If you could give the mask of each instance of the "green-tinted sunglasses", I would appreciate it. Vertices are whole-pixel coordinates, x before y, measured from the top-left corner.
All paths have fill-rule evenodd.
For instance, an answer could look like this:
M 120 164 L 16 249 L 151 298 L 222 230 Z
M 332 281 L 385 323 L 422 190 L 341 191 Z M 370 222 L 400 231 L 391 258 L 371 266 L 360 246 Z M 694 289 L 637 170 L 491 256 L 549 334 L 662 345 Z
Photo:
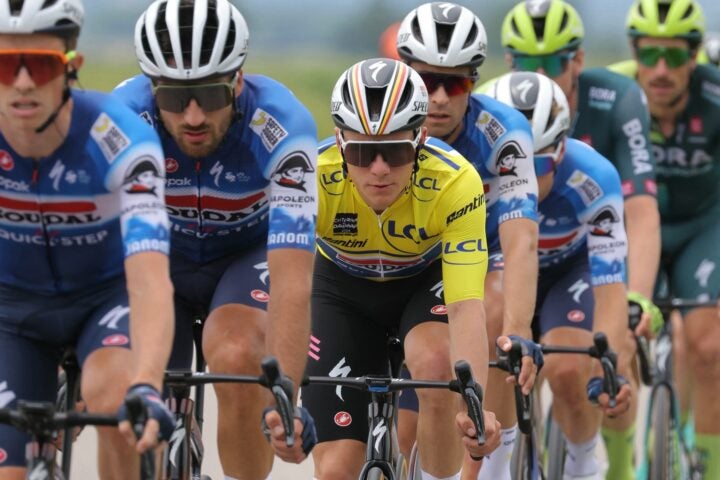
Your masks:
M 543 55 L 525 55 L 514 53 L 512 55 L 512 69 L 518 71 L 525 71 L 536 72 L 542 68 L 546 75 L 550 77 L 557 77 L 566 71 L 569 61 L 576 56 L 576 51 L 572 51 Z
M 676 68 L 686 64 L 689 60 L 691 55 L 689 50 L 684 48 L 676 47 L 650 46 L 636 48 L 636 54 L 639 63 L 647 67 L 653 67 L 659 62 L 660 58 L 664 58 L 668 68 Z

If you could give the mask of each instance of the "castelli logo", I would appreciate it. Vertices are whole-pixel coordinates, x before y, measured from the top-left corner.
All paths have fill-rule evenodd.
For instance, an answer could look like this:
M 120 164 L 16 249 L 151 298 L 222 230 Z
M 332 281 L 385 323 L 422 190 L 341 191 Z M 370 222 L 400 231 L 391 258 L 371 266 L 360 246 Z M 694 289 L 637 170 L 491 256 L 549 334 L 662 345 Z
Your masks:
M 0 149 L 0 167 L 5 171 L 11 171 L 14 167 L 14 161 L 11 155 L 6 151 Z
M 341 411 L 336 413 L 334 417 L 334 421 L 337 425 L 341 427 L 345 427 L 349 426 L 352 422 L 352 418 L 349 412 Z
M 262 290 L 257 289 L 253 289 L 250 294 L 253 299 L 259 302 L 267 303 L 269 300 L 269 294 L 266 292 Z
M 122 334 L 114 334 L 104 338 L 102 341 L 102 345 L 107 346 L 120 346 L 129 344 L 130 340 L 126 335 Z
M 447 313 L 447 307 L 444 305 L 437 305 L 433 307 L 430 310 L 432 314 L 439 315 L 446 315 Z
M 0 464 L 2 464 L 6 461 L 8 457 L 7 453 L 4 449 L 0 448 Z
M 573 310 L 569 312 L 568 311 L 567 317 L 569 321 L 573 322 L 578 323 L 583 321 L 585 318 L 585 314 L 580 310 Z
M 166 158 L 165 167 L 166 165 L 166 172 L 169 173 L 173 173 L 177 171 L 179 167 L 179 163 L 173 158 Z

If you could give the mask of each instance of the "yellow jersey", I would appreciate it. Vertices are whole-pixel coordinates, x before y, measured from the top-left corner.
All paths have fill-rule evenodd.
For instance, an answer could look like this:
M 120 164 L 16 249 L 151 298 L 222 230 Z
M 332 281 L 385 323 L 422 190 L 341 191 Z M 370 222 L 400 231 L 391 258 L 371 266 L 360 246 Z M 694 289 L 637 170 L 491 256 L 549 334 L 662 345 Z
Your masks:
M 341 155 L 333 139 L 323 143 L 320 148 L 317 170 L 320 197 L 317 224 L 317 248 L 320 253 L 348 274 L 376 281 L 384 281 L 408 277 L 418 274 L 434 261 L 442 259 L 444 297 L 446 304 L 468 299 L 483 299 L 488 257 L 485 227 L 486 209 L 482 180 L 473 166 L 451 147 L 437 139 L 429 138 L 419 154 L 419 167 L 399 198 L 379 215 L 363 201 L 355 185 L 343 175 Z

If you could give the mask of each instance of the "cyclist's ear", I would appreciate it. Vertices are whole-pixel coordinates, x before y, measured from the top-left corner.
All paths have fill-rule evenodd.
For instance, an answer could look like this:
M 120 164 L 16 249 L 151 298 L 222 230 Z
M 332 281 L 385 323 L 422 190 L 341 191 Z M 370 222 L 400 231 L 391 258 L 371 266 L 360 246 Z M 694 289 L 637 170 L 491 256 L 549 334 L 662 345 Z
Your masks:
M 242 69 L 241 69 L 237 71 L 237 81 L 235 87 L 235 95 L 236 97 L 240 95 L 242 91 L 244 84 L 244 75 Z

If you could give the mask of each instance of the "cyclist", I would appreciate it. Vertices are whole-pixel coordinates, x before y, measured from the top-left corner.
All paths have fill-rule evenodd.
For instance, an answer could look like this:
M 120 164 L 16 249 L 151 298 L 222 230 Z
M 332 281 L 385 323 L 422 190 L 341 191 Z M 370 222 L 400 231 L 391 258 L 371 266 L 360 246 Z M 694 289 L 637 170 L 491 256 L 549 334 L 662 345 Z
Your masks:
M 85 14 L 81 0 L 46 2 L 33 0 L 1 0 L 0 9 L 0 241 L 0 407 L 14 407 L 18 400 L 55 401 L 58 365 L 65 347 L 74 347 L 83 371 L 81 389 L 88 411 L 113 414 L 121 405 L 126 392 L 138 394 L 152 416 L 140 441 L 136 440 L 127 421 L 120 429 L 99 429 L 99 478 L 133 478 L 140 469 L 135 450 L 143 451 L 171 435 L 174 419 L 158 398 L 173 333 L 172 287 L 168 268 L 168 221 L 163 199 L 164 168 L 159 138 L 133 112 L 108 95 L 70 89 L 84 58 L 75 51 Z M 30 438 L 8 426 L 0 425 L 0 479 L 25 479 L 25 445 Z
M 603 331 L 619 351 L 618 370 L 624 373 L 629 372 L 629 354 L 624 343 L 627 312 L 625 281 L 626 237 L 623 222 L 621 184 L 617 172 L 609 161 L 580 141 L 565 138 L 571 124 L 570 108 L 560 87 L 546 76 L 532 72 L 517 72 L 504 75 L 491 86 L 489 94 L 524 113 L 533 125 L 535 171 L 538 176 L 540 228 L 539 247 L 540 273 L 534 329 L 543 343 L 577 346 L 586 346 L 592 343 L 591 331 Z M 585 395 L 585 385 L 592 401 L 602 388 L 600 379 L 590 374 L 601 370 L 598 363 L 585 356 L 572 360 L 550 356 L 545 362 L 544 372 L 553 393 L 552 414 L 568 441 L 564 478 L 602 479 L 594 453 L 601 417 L 592 405 L 581 400 Z M 630 387 L 624 384 L 616 408 L 604 408 L 607 415 L 622 413 L 629 407 Z
M 400 56 L 421 75 L 430 95 L 429 110 L 425 125 L 430 135 L 445 141 L 471 162 L 481 175 L 488 203 L 488 220 L 487 229 L 490 260 L 485 284 L 489 339 L 494 343 L 499 335 L 513 335 L 529 339 L 537 277 L 537 183 L 533 172 L 531 132 L 528 122 L 520 113 L 490 98 L 469 95 L 478 76 L 477 70 L 486 58 L 486 34 L 482 21 L 468 9 L 448 2 L 424 3 L 404 17 L 397 36 L 397 49 Z M 488 409 L 496 413 L 503 427 L 501 448 L 485 462 L 485 468 L 509 471 L 509 458 L 517 429 L 511 389 L 505 381 L 506 374 L 490 371 L 487 401 Z M 536 371 L 541 365 L 541 354 L 531 342 L 526 342 L 527 350 L 520 382 L 527 393 L 532 387 Z M 404 408 L 400 422 L 406 452 L 412 444 L 416 416 L 410 413 L 408 395 L 402 395 L 401 402 Z M 490 351 L 491 359 L 496 357 L 496 348 L 492 345 Z M 513 298 L 506 303 L 503 298 Z M 538 365 L 533 365 L 533 355 Z
M 715 270 L 720 261 L 716 246 L 720 237 L 720 190 L 718 183 L 720 172 L 720 70 L 708 65 L 697 65 L 696 58 L 705 28 L 705 18 L 700 4 L 693 0 L 645 0 L 634 2 L 628 14 L 627 27 L 634 59 L 613 67 L 635 79 L 646 93 L 652 119 L 651 137 L 658 174 L 658 197 L 662 226 L 662 265 L 669 278 L 670 293 L 677 297 L 710 300 L 716 298 L 720 289 L 720 273 Z M 695 418 L 696 448 L 705 455 L 705 478 L 720 478 L 720 412 L 715 398 L 720 387 L 720 327 L 714 309 L 697 309 L 686 312 L 684 326 L 692 389 L 692 408 Z
M 536 71 L 547 75 L 559 85 L 565 94 L 571 109 L 572 127 L 569 135 L 589 144 L 613 163 L 621 176 L 628 241 L 628 283 L 629 297 L 646 307 L 641 324 L 636 329 L 636 333 L 648 336 L 658 329 L 662 319 L 650 302 L 660 254 L 659 217 L 657 209 L 654 163 L 650 148 L 647 108 L 643 93 L 635 84 L 604 68 L 583 68 L 585 55 L 582 43 L 584 36 L 584 26 L 576 10 L 565 0 L 529 0 L 518 3 L 506 16 L 502 25 L 502 42 L 507 51 L 506 60 L 514 71 Z M 634 438 L 633 405 L 629 414 L 604 420 L 603 434 L 609 458 L 608 478 L 631 478 L 633 469 L 632 450 L 625 447 Z M 633 388 L 637 387 L 637 379 L 632 376 Z
M 717 67 L 720 66 L 720 32 L 707 32 L 704 36 L 703 47 L 698 56 L 698 63 L 706 63 L 714 65 Z
M 422 124 L 428 111 L 428 93 L 419 75 L 404 63 L 385 58 L 360 61 L 341 75 L 332 92 L 331 113 L 337 127 L 335 137 L 321 143 L 318 166 L 320 200 L 312 305 L 313 349 L 309 352 L 308 375 L 353 376 L 387 371 L 386 337 L 391 331 L 403 341 L 406 363 L 417 379 L 448 380 L 451 376 L 451 362 L 466 358 L 481 385 L 486 386 L 488 358 L 483 301 L 483 283 L 488 260 L 485 231 L 485 199 L 479 175 L 461 155 L 439 140 L 429 138 Z M 313 454 L 316 478 L 357 479 L 364 457 L 368 428 L 366 420 L 368 395 L 346 389 L 303 389 L 303 401 L 317 421 L 319 442 Z M 487 443 L 480 447 L 472 437 L 475 431 L 466 413 L 457 413 L 459 397 L 445 390 L 418 391 L 421 415 L 418 436 L 424 478 L 458 479 L 464 444 L 469 453 L 479 459 L 500 444 L 499 426 L 491 412 L 485 412 Z M 462 444 L 455 427 L 462 431 Z
M 160 132 L 168 170 L 166 198 L 172 234 L 171 275 L 175 287 L 176 335 L 170 368 L 190 368 L 192 357 L 192 319 L 207 316 L 203 330 L 203 352 L 211 372 L 259 374 L 261 357 L 269 353 L 278 358 L 282 369 L 297 385 L 304 371 L 306 340 L 309 334 L 309 310 L 316 207 L 315 167 L 317 148 L 315 123 L 307 110 L 286 87 L 265 76 L 244 74 L 242 67 L 247 54 L 248 28 L 242 14 L 227 0 L 156 0 L 138 19 L 135 31 L 136 54 L 143 73 L 125 82 L 114 92 Z M 266 445 L 259 419 L 269 400 L 261 387 L 217 385 L 219 454 L 226 478 L 266 478 L 272 467 L 273 452 Z M 299 409 L 302 437 L 292 450 L 273 440 L 271 445 L 283 460 L 300 462 L 313 446 L 314 424 L 305 410 Z M 274 411 L 266 416 L 271 430 L 280 425 L 280 416 Z

